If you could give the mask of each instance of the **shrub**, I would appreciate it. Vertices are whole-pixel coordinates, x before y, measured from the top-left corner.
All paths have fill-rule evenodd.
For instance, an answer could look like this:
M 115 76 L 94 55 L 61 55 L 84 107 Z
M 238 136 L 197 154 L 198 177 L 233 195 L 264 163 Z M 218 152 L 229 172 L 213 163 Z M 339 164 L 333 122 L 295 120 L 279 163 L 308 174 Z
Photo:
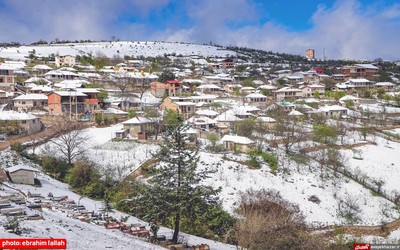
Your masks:
M 24 151 L 26 147 L 19 142 L 15 142 L 10 145 L 11 149 L 12 150 L 20 154 Z

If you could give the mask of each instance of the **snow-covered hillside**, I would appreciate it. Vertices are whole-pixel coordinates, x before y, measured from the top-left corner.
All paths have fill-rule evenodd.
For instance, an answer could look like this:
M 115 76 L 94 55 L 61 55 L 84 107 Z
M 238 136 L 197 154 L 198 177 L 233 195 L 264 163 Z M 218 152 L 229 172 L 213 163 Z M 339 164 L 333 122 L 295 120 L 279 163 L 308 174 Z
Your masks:
M 165 249 L 155 245 L 150 244 L 143 240 L 136 238 L 117 229 L 107 229 L 103 226 L 85 222 L 72 218 L 70 214 L 54 206 L 50 209 L 44 207 L 42 212 L 37 212 L 44 218 L 37 220 L 21 220 L 19 225 L 23 228 L 23 232 L 21 236 L 6 232 L 3 227 L 0 227 L 0 238 L 15 238 L 19 237 L 30 238 L 67 238 L 67 248 L 80 250 L 85 249 L 141 249 L 145 250 L 156 249 Z M 44 174 L 40 173 L 38 177 L 43 187 L 34 187 L 29 185 L 13 184 L 7 183 L 12 189 L 0 184 L 0 197 L 13 194 L 18 194 L 17 190 L 26 193 L 30 192 L 45 197 L 51 192 L 54 197 L 67 196 L 77 204 L 84 205 L 87 210 L 97 212 L 103 207 L 102 203 L 79 195 L 72 192 L 66 184 L 57 181 Z M 207 244 L 213 249 L 234 250 L 234 246 L 228 245 L 198 237 L 182 234 L 185 239 L 190 245 Z M 148 224 L 138 219 L 127 214 L 116 211 L 111 211 L 109 215 L 119 220 L 125 216 L 127 219 L 126 224 L 140 224 L 148 227 Z M 172 230 L 167 228 L 161 228 L 159 232 L 160 235 L 172 236 Z M 7 220 L 6 216 L 0 216 L 0 225 L 6 224 Z M 0 156 L 7 156 L 14 159 L 11 153 L 5 152 L 0 152 Z M 27 214 L 36 213 L 27 208 Z
M 48 56 L 52 54 L 59 55 L 96 55 L 96 53 L 100 52 L 110 58 L 116 55 L 123 57 L 126 55 L 136 57 L 142 56 L 147 57 L 151 57 L 162 56 L 166 54 L 173 54 L 187 56 L 193 56 L 200 55 L 204 57 L 224 57 L 237 54 L 235 52 L 218 47 L 207 45 L 190 44 L 166 42 L 150 42 L 128 41 L 121 41 L 119 42 L 105 42 L 83 43 L 58 44 L 34 46 L 27 46 L 0 48 L 0 57 L 18 60 L 25 60 L 29 53 L 34 50 L 37 56 Z
M 283 198 L 298 205 L 304 214 L 307 223 L 314 225 L 322 225 L 345 224 L 349 222 L 340 213 L 339 204 L 351 200 L 359 206 L 360 210 L 357 214 L 358 220 L 357 224 L 364 225 L 377 225 L 385 221 L 392 221 L 400 216 L 399 211 L 394 208 L 394 204 L 379 196 L 374 196 L 372 192 L 351 179 L 342 176 L 334 177 L 333 171 L 326 169 L 322 170 L 317 162 L 310 160 L 305 164 L 299 164 L 292 160 L 282 151 L 278 150 L 280 170 L 275 176 L 265 163 L 260 170 L 253 170 L 240 163 L 249 160 L 248 155 L 242 154 L 215 154 L 200 152 L 199 167 L 211 167 L 216 171 L 206 183 L 215 187 L 222 187 L 221 197 L 225 209 L 232 213 L 236 208 L 240 192 L 250 188 L 259 189 L 263 188 L 276 190 L 280 192 Z M 118 178 L 123 178 L 133 171 L 152 156 L 158 149 L 157 145 L 152 144 L 122 141 L 111 141 L 115 131 L 119 129 L 121 124 L 105 128 L 91 128 L 84 130 L 88 140 L 88 148 L 86 152 L 86 156 L 96 162 L 102 169 L 113 167 Z M 357 155 L 361 155 L 365 160 L 353 159 L 354 151 L 349 150 L 344 151 L 348 159 L 348 169 L 353 172 L 357 169 L 361 169 L 361 173 L 365 173 L 372 179 L 382 179 L 386 181 L 382 189 L 392 192 L 400 192 L 400 187 L 398 183 L 399 167 L 392 153 L 398 148 L 400 144 L 381 139 L 375 138 L 377 145 L 367 145 L 357 148 Z M 312 195 L 319 198 L 321 202 L 318 204 L 308 200 Z M 358 136 L 352 135 L 353 140 L 360 143 Z M 381 171 L 383 167 L 386 171 Z M 379 165 L 380 169 L 375 168 Z

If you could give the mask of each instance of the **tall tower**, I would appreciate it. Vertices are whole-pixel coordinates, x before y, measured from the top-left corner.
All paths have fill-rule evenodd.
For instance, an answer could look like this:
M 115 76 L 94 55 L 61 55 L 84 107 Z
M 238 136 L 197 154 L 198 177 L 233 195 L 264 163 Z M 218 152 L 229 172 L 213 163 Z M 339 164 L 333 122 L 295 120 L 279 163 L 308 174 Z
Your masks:
M 313 49 L 307 49 L 306 52 L 306 58 L 311 59 L 315 59 L 315 50 Z

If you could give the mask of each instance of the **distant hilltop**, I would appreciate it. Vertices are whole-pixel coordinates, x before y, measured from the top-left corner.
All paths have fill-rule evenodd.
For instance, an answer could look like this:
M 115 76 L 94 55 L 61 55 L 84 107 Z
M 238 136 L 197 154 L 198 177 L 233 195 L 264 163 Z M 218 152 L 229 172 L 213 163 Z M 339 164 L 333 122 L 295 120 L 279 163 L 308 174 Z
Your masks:
M 140 41 L 112 41 L 108 42 L 71 43 L 59 44 L 61 43 L 52 44 L 24 45 L 18 46 L 0 47 L 0 57 L 16 60 L 26 60 L 30 53 L 34 52 L 37 57 L 47 57 L 51 55 L 71 55 L 75 56 L 82 55 L 96 56 L 96 54 L 101 54 L 111 58 L 115 56 L 146 57 L 154 57 L 168 55 L 196 56 L 209 57 L 223 57 L 236 56 L 236 52 L 218 46 L 183 43 L 178 42 Z

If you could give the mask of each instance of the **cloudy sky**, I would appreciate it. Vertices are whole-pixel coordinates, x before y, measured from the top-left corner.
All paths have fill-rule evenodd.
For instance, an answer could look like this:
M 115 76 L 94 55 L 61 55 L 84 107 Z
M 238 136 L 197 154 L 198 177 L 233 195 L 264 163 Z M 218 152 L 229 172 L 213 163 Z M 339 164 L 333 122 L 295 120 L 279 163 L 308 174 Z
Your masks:
M 315 48 L 317 57 L 322 58 L 324 47 L 327 58 L 358 59 L 374 59 L 379 58 L 395 60 L 400 58 L 400 5 L 399 0 L 247 0 L 44 0 L 0 0 L 0 41 L 30 43 L 40 39 L 51 41 L 55 39 L 66 40 L 86 39 L 109 40 L 113 37 L 123 40 L 176 41 L 182 42 L 205 43 L 213 42 L 222 45 L 233 45 L 304 55 L 306 48 Z

